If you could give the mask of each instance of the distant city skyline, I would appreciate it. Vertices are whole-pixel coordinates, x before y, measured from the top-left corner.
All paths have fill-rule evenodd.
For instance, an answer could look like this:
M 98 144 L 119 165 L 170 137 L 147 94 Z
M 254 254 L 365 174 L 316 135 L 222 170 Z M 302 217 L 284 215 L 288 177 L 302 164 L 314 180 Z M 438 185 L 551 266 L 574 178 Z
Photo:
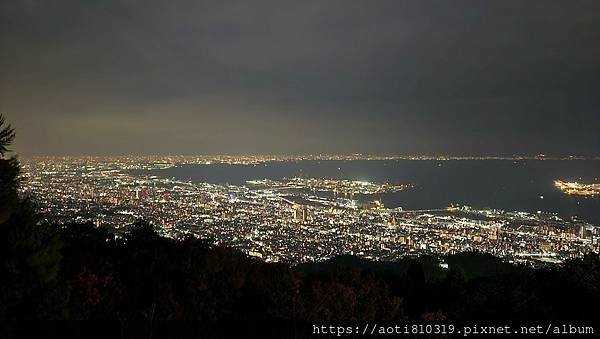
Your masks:
M 297 162 L 290 158 L 268 164 L 260 157 L 62 157 L 40 158 L 22 162 L 27 177 L 22 192 L 43 206 L 43 221 L 61 223 L 74 219 L 109 228 L 118 233 L 140 218 L 157 225 L 159 234 L 176 239 L 192 235 L 232 247 L 260 260 L 293 263 L 323 261 L 338 255 L 353 255 L 374 260 L 397 260 L 406 255 L 445 255 L 467 251 L 491 253 L 510 261 L 534 266 L 554 263 L 599 250 L 600 229 L 596 226 L 600 218 L 597 207 L 600 184 L 595 176 L 600 165 L 597 161 L 562 162 L 472 161 L 445 163 L 434 161 L 386 161 L 370 163 L 351 161 L 333 163 L 325 161 Z M 573 178 L 568 182 L 556 178 L 557 169 L 564 174 L 560 178 Z
M 327 153 L 490 155 L 537 154 L 599 156 L 600 144 L 600 27 L 600 1 L 379 1 L 375 4 L 364 1 L 252 1 L 175 1 L 171 2 L 116 0 L 89 2 L 60 0 L 51 2 L 29 1 L 1 1 L 0 5 L 0 111 L 17 130 L 18 138 L 12 148 L 22 155 L 203 154 L 290 154 Z
M 238 163 L 242 164 L 247 161 L 251 163 L 260 163 L 274 161 L 331 160 L 336 161 L 375 160 L 413 160 L 417 161 L 426 160 L 545 160 L 600 160 L 600 156 L 590 155 L 578 155 L 574 154 L 566 155 L 542 154 L 516 154 L 504 155 L 482 154 L 481 155 L 471 154 L 460 155 L 458 154 L 419 154 L 365 153 L 316 153 L 239 153 L 187 154 L 167 153 L 129 154 L 127 153 L 117 154 L 46 154 L 42 155 L 30 154 L 24 156 L 26 158 L 57 158 L 63 157 L 72 158 L 127 158 L 131 157 L 148 158 L 178 158 L 187 159 L 192 158 L 205 159 L 209 159 L 216 163 Z M 22 156 L 19 152 L 10 151 Z

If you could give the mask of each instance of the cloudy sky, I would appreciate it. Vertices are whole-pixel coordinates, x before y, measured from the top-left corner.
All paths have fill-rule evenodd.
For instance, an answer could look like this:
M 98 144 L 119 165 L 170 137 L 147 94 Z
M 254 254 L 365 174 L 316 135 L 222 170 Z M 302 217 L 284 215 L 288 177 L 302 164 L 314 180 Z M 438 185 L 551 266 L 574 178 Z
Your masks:
M 20 154 L 127 154 L 302 153 L 497 154 L 600 154 L 600 1 L 446 1 L 156 1 L 0 0 L 0 110 L 18 131 L 16 149 Z

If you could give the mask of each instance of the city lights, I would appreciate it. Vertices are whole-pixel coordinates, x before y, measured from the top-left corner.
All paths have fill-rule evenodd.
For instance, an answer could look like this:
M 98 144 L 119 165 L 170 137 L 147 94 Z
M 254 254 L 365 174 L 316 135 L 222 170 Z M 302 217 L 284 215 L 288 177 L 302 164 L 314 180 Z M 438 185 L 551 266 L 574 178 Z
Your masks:
M 470 251 L 488 252 L 511 261 L 536 265 L 543 262 L 557 262 L 598 250 L 599 235 L 596 227 L 583 221 L 566 219 L 550 213 L 478 209 L 456 205 L 429 210 L 408 210 L 387 207 L 377 198 L 378 194 L 413 189 L 410 183 L 396 184 L 328 178 L 256 179 L 247 181 L 245 185 L 196 183 L 151 175 L 139 175 L 135 170 L 165 169 L 186 164 L 204 164 L 208 161 L 252 165 L 272 158 L 251 156 L 231 157 L 212 156 L 208 157 L 177 157 L 35 158 L 25 162 L 24 167 L 27 179 L 22 194 L 35 198 L 47 221 L 64 222 L 75 219 L 112 228 L 118 234 L 122 227 L 142 218 L 158 225 L 160 234 L 174 238 L 190 236 L 213 239 L 215 243 L 234 247 L 262 260 L 295 263 L 325 260 L 337 255 L 349 254 L 375 260 L 394 260 L 407 255 L 448 254 Z M 557 185 L 572 190 L 581 190 L 581 186 L 557 181 Z M 280 157 L 277 161 L 295 161 L 300 158 Z M 357 196 L 375 197 L 359 201 Z

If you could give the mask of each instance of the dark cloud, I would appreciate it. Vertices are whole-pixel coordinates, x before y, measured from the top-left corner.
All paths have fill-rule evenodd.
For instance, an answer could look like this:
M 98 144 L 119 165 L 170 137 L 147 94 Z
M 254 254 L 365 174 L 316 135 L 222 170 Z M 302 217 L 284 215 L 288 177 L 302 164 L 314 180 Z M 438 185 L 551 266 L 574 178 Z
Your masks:
M 194 1 L 29 1 L 1 1 L 0 5 L 0 110 L 19 128 L 18 149 L 24 154 L 141 153 L 241 153 L 332 152 L 489 154 L 508 153 L 598 154 L 600 149 L 600 5 L 598 1 Z

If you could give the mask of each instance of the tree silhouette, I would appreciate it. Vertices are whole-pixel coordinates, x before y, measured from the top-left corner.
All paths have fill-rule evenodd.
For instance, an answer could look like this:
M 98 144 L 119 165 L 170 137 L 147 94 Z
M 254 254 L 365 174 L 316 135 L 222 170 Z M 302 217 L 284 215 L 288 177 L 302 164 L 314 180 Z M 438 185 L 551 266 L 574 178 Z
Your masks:
M 5 155 L 8 151 L 8 146 L 10 146 L 14 140 L 15 136 L 14 129 L 9 125 L 5 127 L 5 120 L 4 116 L 0 115 L 0 223 L 4 222 L 8 217 L 17 204 L 17 191 L 19 183 L 20 169 L 18 161 L 15 156 L 6 160 Z
M 5 126 L 5 118 L 0 115 L 0 303 L 0 321 L 5 321 L 13 319 L 45 319 L 60 318 L 62 306 L 66 301 L 63 286 L 57 285 L 58 267 L 60 260 L 60 240 L 57 234 L 51 228 L 39 225 L 39 218 L 32 203 L 26 198 L 21 199 L 17 193 L 20 186 L 20 167 L 16 156 L 7 159 L 5 155 L 15 136 L 14 131 L 10 126 Z M 4 331 L 10 331 L 10 326 L 0 326 Z M 7 333 L 0 332 L 0 337 Z
M 5 153 L 9 151 L 7 147 L 11 145 L 15 137 L 15 133 L 13 128 L 9 125 L 5 126 L 5 117 L 0 114 L 0 157 L 3 158 Z

